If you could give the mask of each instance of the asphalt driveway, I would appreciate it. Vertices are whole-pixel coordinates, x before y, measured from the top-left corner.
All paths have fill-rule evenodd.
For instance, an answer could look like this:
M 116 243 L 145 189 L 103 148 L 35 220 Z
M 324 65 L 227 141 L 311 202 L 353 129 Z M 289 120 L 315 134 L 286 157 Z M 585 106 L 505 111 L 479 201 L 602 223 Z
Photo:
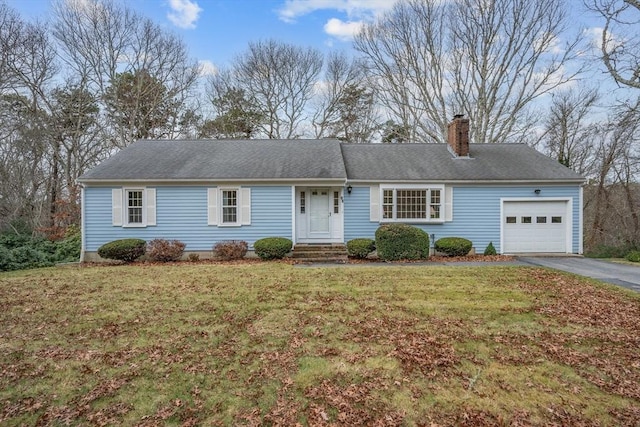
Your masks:
M 568 272 L 588 277 L 608 283 L 625 287 L 640 292 L 640 267 L 604 261 L 595 259 L 579 257 L 518 257 L 519 261 L 528 264 L 546 267 Z

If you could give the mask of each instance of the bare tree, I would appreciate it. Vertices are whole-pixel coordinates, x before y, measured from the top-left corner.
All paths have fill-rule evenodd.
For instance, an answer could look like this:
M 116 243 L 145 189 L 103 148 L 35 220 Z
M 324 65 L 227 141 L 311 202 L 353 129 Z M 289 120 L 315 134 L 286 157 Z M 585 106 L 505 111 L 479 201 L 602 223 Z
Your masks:
M 269 139 L 294 138 L 301 136 L 301 127 L 306 118 L 307 112 L 306 108 L 313 95 L 315 85 L 323 64 L 323 56 L 319 51 L 312 48 L 303 48 L 273 40 L 250 42 L 247 51 L 238 56 L 234 62 L 232 68 L 234 87 L 242 89 L 254 105 L 258 107 L 265 120 L 262 131 Z
M 336 52 L 331 52 L 326 61 L 323 81 L 318 82 L 313 103 L 313 107 L 314 113 L 311 120 L 315 138 L 322 138 L 330 136 L 335 136 L 331 128 L 333 124 L 340 120 L 339 107 L 340 99 L 343 98 L 348 87 L 358 86 L 363 84 L 365 77 L 363 73 L 364 70 L 361 62 L 356 60 L 350 60 L 344 53 Z
M 0 44 L 2 48 L 0 55 L 0 93 L 3 116 L 0 125 L 0 173 L 3 183 L 0 187 L 0 209 L 3 213 L 1 222 L 8 223 L 19 217 L 26 217 L 31 227 L 40 227 L 46 218 L 43 214 L 47 210 L 46 205 L 58 192 L 56 174 L 49 174 L 49 167 L 57 165 L 56 147 L 49 124 L 50 106 L 48 91 L 58 71 L 55 49 L 49 38 L 47 27 L 40 23 L 29 23 L 22 20 L 18 14 L 0 2 Z
M 16 58 L 18 47 L 21 41 L 20 39 L 25 25 L 19 15 L 12 9 L 7 6 L 4 2 L 0 2 L 0 94 L 12 88 L 17 81 L 18 76 L 14 74 L 15 69 L 13 65 Z
M 542 147 L 545 152 L 562 164 L 582 175 L 590 173 L 593 143 L 591 136 L 590 119 L 599 97 L 597 90 L 580 88 L 563 91 L 553 94 L 550 108 L 544 120 L 544 132 L 541 137 Z
M 379 87 L 383 104 L 391 113 L 391 119 L 403 128 L 413 130 L 410 139 L 441 143 L 445 139 L 447 123 L 453 114 L 463 113 L 471 117 L 471 138 L 476 142 L 507 142 L 529 132 L 534 125 L 529 108 L 533 101 L 572 80 L 581 70 L 569 66 L 576 55 L 578 36 L 563 45 L 559 39 L 566 34 L 567 20 L 563 0 L 454 0 L 447 2 L 436 0 L 406 0 L 398 3 L 375 23 L 365 27 L 355 40 L 355 47 L 367 61 L 367 69 Z
M 603 123 L 593 124 L 589 127 L 589 134 L 592 141 L 591 153 L 592 167 L 587 175 L 589 183 L 585 191 L 585 249 L 592 249 L 600 245 L 623 247 L 636 246 L 640 245 L 640 188 L 637 182 L 637 177 L 640 173 L 640 148 L 637 143 L 640 137 L 640 113 L 638 113 L 638 105 L 617 106 L 613 116 Z
M 199 75 L 200 67 L 197 62 L 189 59 L 187 48 L 181 39 L 126 7 L 109 0 L 89 0 L 85 1 L 55 0 L 54 5 L 54 16 L 53 33 L 61 45 L 64 61 L 72 68 L 79 79 L 87 82 L 87 88 L 98 95 L 102 101 L 109 99 L 112 114 L 115 104 L 119 110 L 110 116 L 115 119 L 110 122 L 112 129 L 111 138 L 114 146 L 122 147 L 132 142 L 133 138 L 141 135 L 139 117 L 164 114 L 168 105 L 172 107 L 162 132 L 152 135 L 172 138 L 181 134 L 180 126 L 189 110 L 188 100 Z M 138 98 L 140 102 L 114 102 L 114 94 L 124 83 L 126 76 L 134 76 L 133 81 L 142 81 L 141 75 L 149 76 L 147 80 L 155 82 L 154 87 L 163 87 L 162 91 L 154 90 L 154 96 L 149 96 L 142 84 L 130 84 L 131 97 Z
M 638 28 L 640 21 L 640 0 L 588 0 L 586 3 L 588 8 L 597 13 L 604 19 L 605 24 L 603 28 L 600 43 L 601 58 L 611 76 L 620 84 L 634 88 L 640 88 L 640 35 Z

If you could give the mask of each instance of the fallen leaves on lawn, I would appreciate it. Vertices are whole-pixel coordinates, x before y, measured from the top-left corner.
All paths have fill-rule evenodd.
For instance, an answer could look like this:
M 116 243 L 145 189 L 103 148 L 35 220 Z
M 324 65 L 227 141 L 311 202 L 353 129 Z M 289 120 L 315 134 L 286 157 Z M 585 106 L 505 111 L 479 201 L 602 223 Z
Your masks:
M 566 333 L 549 333 L 544 331 L 533 335 L 529 339 L 536 343 L 545 355 L 575 368 L 593 384 L 605 390 L 622 396 L 640 400 L 640 299 L 626 298 L 623 293 L 597 286 L 585 286 L 582 280 L 569 275 L 559 274 L 543 269 L 531 269 L 532 280 L 520 285 L 533 294 L 547 293 L 548 297 L 534 307 L 535 311 L 568 328 Z
M 376 396 L 376 392 L 384 390 L 390 386 L 381 379 L 377 378 L 368 378 L 359 383 L 339 384 L 345 380 L 338 377 L 331 380 L 323 380 L 319 385 L 307 387 L 304 394 L 314 403 L 307 409 L 310 425 L 338 425 L 347 426 L 356 425 L 379 426 L 402 426 L 405 416 L 403 413 L 388 407 L 380 398 Z M 332 410 L 337 412 L 336 419 L 330 419 L 328 413 Z

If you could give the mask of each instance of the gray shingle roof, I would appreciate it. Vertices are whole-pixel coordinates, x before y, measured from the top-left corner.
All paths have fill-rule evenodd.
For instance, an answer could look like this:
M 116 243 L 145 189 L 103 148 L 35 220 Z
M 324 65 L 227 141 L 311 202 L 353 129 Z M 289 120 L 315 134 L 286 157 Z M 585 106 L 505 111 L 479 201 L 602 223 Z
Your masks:
M 346 173 L 340 147 L 340 142 L 336 140 L 143 140 L 135 143 L 124 149 L 80 177 L 80 181 L 104 180 L 213 180 L 254 179 L 258 180 L 275 179 L 346 179 Z
M 582 177 L 554 160 L 523 144 L 470 144 L 470 158 L 456 158 L 449 152 L 447 144 L 343 144 L 342 149 L 348 176 L 351 180 L 392 181 L 507 181 L 544 181 L 548 180 L 569 181 L 583 181 Z
M 445 144 L 345 144 L 333 140 L 145 140 L 136 142 L 84 174 L 78 181 L 85 182 L 99 181 L 154 180 L 279 180 L 344 179 L 368 181 L 499 181 L 503 182 L 522 181 L 582 181 L 582 177 L 550 158 L 523 144 L 471 144 L 470 159 L 453 157 Z

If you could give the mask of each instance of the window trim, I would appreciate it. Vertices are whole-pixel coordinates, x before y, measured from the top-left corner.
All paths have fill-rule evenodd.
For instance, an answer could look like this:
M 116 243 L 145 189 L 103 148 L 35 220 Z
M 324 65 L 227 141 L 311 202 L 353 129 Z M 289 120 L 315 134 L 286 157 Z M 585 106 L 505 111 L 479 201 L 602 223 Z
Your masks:
M 242 225 L 241 216 L 241 208 L 242 204 L 241 197 L 241 187 L 218 187 L 218 198 L 219 202 L 218 211 L 218 216 L 219 220 L 217 226 L 220 227 L 239 227 Z M 236 222 L 224 222 L 224 200 L 223 193 L 226 191 L 236 191 L 236 196 L 235 200 L 236 202 L 235 206 L 236 212 Z
M 123 196 L 122 207 L 122 227 L 129 228 L 142 228 L 147 227 L 147 216 L 148 198 L 146 192 L 146 187 L 123 187 L 122 198 Z M 142 196 L 142 203 L 141 207 L 142 213 L 142 221 L 138 223 L 131 223 L 129 220 L 129 211 L 130 207 L 128 203 L 129 197 L 129 193 L 135 191 L 140 191 Z
M 448 201 L 446 200 L 447 194 L 445 190 L 445 185 L 441 184 L 424 185 L 420 184 L 407 184 L 403 185 L 380 185 L 379 192 L 379 204 L 378 208 L 379 214 L 379 223 L 444 223 L 446 220 L 446 205 Z M 397 218 L 397 194 L 398 190 L 419 190 L 426 191 L 426 218 Z M 439 205 L 440 218 L 431 218 L 431 200 L 432 190 L 440 190 L 440 200 Z M 393 190 L 392 218 L 384 218 L 384 211 L 385 203 L 384 194 L 385 190 Z

